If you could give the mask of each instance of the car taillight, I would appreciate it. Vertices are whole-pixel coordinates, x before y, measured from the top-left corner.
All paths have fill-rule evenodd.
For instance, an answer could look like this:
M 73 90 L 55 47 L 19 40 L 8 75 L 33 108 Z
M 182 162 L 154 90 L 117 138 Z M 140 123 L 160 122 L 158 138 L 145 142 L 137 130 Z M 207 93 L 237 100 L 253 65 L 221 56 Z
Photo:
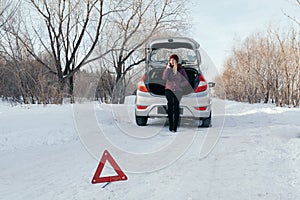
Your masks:
M 196 110 L 200 111 L 204 111 L 208 108 L 205 106 L 203 107 L 195 107 Z
M 139 109 L 145 110 L 147 107 L 147 106 L 138 105 L 136 106 L 138 110 Z
M 196 92 L 196 93 L 205 91 L 207 89 L 208 85 L 202 74 L 201 73 L 198 77 L 199 83 L 197 87 L 195 88 L 194 92 Z
M 138 83 L 138 90 L 144 92 L 149 92 L 146 86 L 144 80 L 145 82 L 146 76 L 147 75 L 143 75 L 143 76 L 139 82 Z

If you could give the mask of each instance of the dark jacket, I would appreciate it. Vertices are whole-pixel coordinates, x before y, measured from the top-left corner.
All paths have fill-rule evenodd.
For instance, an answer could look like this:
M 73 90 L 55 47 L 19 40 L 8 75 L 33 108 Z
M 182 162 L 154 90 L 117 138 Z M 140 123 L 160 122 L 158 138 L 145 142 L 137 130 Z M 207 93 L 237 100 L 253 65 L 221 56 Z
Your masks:
M 172 68 L 166 68 L 163 73 L 162 78 L 164 80 L 166 80 L 165 89 L 168 89 L 174 91 L 183 91 L 183 88 L 189 84 L 188 79 L 188 77 L 184 69 L 180 66 L 178 66 L 176 75 L 175 73 L 174 73 Z

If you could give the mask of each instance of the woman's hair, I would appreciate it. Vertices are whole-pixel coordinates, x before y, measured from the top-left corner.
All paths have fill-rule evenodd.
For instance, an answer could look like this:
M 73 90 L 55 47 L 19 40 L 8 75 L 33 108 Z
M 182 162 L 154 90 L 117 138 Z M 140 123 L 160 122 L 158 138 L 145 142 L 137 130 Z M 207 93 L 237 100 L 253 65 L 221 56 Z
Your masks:
M 172 54 L 169 59 L 170 60 L 172 58 L 176 60 L 178 64 L 179 61 L 179 57 L 175 54 Z

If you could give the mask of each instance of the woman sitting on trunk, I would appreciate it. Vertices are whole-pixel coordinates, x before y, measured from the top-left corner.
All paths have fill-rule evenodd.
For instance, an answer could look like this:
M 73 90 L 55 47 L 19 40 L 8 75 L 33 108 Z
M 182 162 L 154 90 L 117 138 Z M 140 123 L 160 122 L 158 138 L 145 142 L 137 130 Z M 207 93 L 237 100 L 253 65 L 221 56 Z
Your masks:
M 169 130 L 173 132 L 176 132 L 178 127 L 180 111 L 180 101 L 182 97 L 183 92 L 183 88 L 189 84 L 188 80 L 188 76 L 183 68 L 179 63 L 178 65 L 179 57 L 175 54 L 174 54 L 170 56 L 170 57 L 165 70 L 164 71 L 162 77 L 162 79 L 166 81 L 165 88 L 165 93 L 167 100 L 167 107 L 169 123 Z

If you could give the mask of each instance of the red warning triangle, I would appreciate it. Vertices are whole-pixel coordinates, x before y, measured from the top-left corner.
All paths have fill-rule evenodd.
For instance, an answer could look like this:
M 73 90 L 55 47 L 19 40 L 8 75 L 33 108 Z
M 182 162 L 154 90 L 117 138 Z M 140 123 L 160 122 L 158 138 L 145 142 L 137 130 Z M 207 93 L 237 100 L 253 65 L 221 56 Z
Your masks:
M 96 171 L 92 180 L 92 184 L 106 182 L 111 182 L 116 181 L 127 180 L 127 176 L 124 173 L 120 168 L 116 162 L 107 150 L 105 150 L 100 161 Z M 100 177 L 102 171 L 106 162 L 107 161 L 108 161 L 118 175 L 114 176 Z

